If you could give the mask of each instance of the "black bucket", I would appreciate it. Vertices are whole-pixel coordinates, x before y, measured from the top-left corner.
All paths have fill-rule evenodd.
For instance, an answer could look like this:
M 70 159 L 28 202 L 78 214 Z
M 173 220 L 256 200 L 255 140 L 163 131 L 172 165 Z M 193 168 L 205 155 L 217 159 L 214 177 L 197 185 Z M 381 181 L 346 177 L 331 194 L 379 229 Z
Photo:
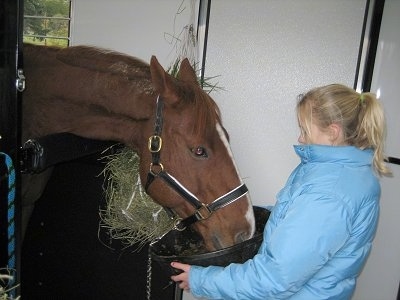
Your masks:
M 170 265 L 171 262 L 176 261 L 192 265 L 207 266 L 213 265 L 220 266 L 226 266 L 232 263 L 242 263 L 251 258 L 257 253 L 263 239 L 263 231 L 270 214 L 269 210 L 261 207 L 253 206 L 256 222 L 256 231 L 253 237 L 250 239 L 230 247 L 210 252 L 206 251 L 203 244 L 202 239 L 196 232 L 189 228 L 182 231 L 173 230 L 156 242 L 151 245 L 150 249 L 153 261 L 157 261 L 168 276 L 178 273 Z

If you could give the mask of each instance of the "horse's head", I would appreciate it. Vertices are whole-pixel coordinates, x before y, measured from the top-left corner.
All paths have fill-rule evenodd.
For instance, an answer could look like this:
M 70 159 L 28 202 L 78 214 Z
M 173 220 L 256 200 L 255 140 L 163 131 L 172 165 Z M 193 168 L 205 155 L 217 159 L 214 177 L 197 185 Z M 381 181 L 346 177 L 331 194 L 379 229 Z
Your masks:
M 186 59 L 182 63 L 178 78 L 174 78 L 165 72 L 154 56 L 151 60 L 150 70 L 148 64 L 123 54 L 85 46 L 68 47 L 64 49 L 25 45 L 24 54 L 26 77 L 30 79 L 24 98 L 24 136 L 28 138 L 44 136 L 55 133 L 68 132 L 86 138 L 120 142 L 135 150 L 140 157 L 140 175 L 148 193 L 156 202 L 172 211 L 184 220 L 179 226 L 187 226 L 199 218 L 193 225 L 202 236 L 209 250 L 220 249 L 248 239 L 254 232 L 254 219 L 252 206 L 237 170 L 229 147 L 227 134 L 222 125 L 216 104 L 199 86 L 195 72 Z M 149 148 L 147 140 L 151 137 Z
M 218 108 L 213 100 L 203 91 L 198 83 L 196 75 L 188 60 L 183 60 L 177 79 L 168 75 L 160 65 L 155 57 L 152 57 L 150 67 L 153 88 L 158 96 L 158 102 L 151 125 L 148 149 L 143 149 L 141 155 L 141 176 L 147 191 L 154 200 L 183 219 L 183 226 L 189 225 L 194 222 L 193 226 L 202 235 L 207 249 L 212 250 L 224 248 L 245 240 L 252 236 L 255 229 L 252 205 L 245 186 L 242 182 L 237 170 L 229 144 L 227 132 L 222 126 Z

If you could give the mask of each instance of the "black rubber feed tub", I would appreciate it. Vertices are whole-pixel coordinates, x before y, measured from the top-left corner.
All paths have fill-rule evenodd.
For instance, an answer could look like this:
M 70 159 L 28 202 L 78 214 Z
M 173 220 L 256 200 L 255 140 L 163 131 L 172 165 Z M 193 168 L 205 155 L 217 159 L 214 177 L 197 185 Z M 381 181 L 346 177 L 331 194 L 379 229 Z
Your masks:
M 211 252 L 207 252 L 204 247 L 201 237 L 192 229 L 188 228 L 183 231 L 179 231 L 173 230 L 167 234 L 157 242 L 151 245 L 151 253 L 153 261 L 157 261 L 168 276 L 179 273 L 178 271 L 170 266 L 170 262 L 177 261 L 193 265 L 206 266 L 212 265 L 221 266 L 226 266 L 232 263 L 242 263 L 251 258 L 257 253 L 263 239 L 263 231 L 270 214 L 269 210 L 261 207 L 253 206 L 256 222 L 256 232 L 252 238 L 243 242 L 227 248 Z

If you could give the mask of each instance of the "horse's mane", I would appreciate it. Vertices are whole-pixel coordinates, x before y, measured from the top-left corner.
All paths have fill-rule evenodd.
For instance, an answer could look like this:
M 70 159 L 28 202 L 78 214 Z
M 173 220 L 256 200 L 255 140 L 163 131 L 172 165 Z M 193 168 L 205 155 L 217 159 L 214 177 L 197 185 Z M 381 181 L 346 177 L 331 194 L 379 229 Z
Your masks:
M 97 71 L 102 70 L 105 72 L 122 75 L 131 80 L 141 78 L 151 78 L 150 69 L 148 64 L 137 58 L 111 50 L 88 46 L 76 46 L 63 49 L 57 54 L 57 58 L 70 64 L 77 65 L 89 68 L 93 65 L 93 60 L 96 61 L 95 67 Z M 215 102 L 198 85 L 189 89 L 183 88 L 182 93 L 179 98 L 188 101 L 188 99 L 193 99 L 193 104 L 198 115 L 194 134 L 199 135 L 209 132 L 215 128 L 217 122 L 221 122 L 219 109 Z M 177 82 L 177 85 L 186 85 L 186 82 Z M 190 91 L 194 91 L 194 95 L 185 95 Z
M 88 46 L 76 46 L 72 47 L 68 47 L 60 50 L 57 55 L 57 59 L 65 63 L 72 65 L 109 73 L 121 75 L 130 80 L 141 78 L 150 78 L 150 72 L 149 65 L 143 61 L 137 58 L 111 50 Z

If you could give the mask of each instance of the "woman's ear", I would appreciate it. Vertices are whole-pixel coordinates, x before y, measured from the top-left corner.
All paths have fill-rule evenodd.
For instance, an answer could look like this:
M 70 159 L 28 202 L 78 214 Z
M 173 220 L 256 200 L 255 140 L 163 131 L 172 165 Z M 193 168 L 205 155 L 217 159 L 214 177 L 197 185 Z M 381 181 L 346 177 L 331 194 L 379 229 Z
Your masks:
M 343 141 L 343 137 L 342 128 L 339 124 L 335 123 L 331 123 L 333 124 L 329 125 L 329 134 L 332 145 L 338 145 L 342 143 Z

